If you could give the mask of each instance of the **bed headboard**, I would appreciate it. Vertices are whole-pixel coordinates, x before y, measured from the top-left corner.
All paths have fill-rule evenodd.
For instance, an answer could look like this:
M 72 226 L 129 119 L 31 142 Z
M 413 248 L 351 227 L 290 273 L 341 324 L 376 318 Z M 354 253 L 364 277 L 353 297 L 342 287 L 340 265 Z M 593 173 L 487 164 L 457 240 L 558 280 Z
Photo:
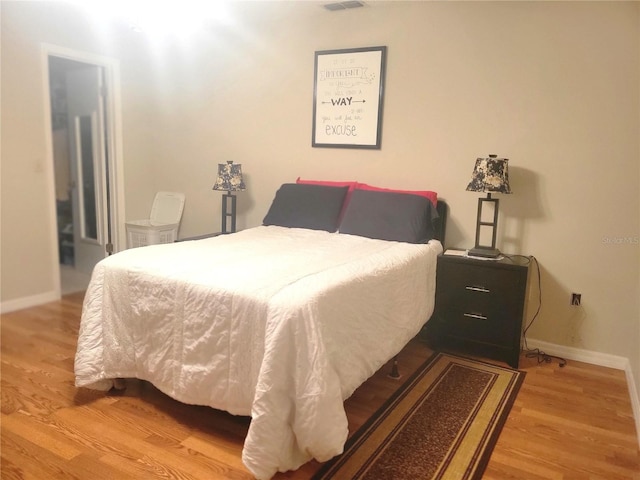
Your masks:
M 448 212 L 448 206 L 444 200 L 438 200 L 436 208 L 439 217 L 434 221 L 435 233 L 435 238 L 439 240 L 442 244 L 444 248 L 445 241 L 446 223 Z

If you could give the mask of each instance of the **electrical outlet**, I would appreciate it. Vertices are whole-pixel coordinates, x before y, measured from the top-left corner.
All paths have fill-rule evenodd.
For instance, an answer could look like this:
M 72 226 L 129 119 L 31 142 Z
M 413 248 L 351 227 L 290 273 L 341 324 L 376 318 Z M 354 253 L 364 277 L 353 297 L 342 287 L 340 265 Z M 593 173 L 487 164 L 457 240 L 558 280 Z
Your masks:
M 574 306 L 580 306 L 581 304 L 581 294 L 579 293 L 572 293 L 571 301 L 571 305 Z

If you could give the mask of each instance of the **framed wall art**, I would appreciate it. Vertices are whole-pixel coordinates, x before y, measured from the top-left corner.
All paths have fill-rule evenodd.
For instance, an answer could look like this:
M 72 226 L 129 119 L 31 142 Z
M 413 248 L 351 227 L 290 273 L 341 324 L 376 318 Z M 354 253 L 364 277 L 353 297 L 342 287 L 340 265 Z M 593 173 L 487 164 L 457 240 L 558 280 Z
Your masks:
M 312 141 L 312 147 L 380 149 L 386 56 L 387 46 L 372 47 L 319 51 L 315 52 Z

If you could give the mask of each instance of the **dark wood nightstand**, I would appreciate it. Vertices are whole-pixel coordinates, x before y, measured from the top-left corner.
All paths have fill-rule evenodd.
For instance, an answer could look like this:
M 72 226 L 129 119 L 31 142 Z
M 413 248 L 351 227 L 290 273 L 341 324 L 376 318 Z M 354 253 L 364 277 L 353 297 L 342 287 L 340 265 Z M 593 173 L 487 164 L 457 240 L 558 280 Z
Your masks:
M 503 361 L 518 369 L 521 344 L 522 325 L 525 306 L 530 258 L 522 256 L 507 256 L 499 260 L 486 260 L 445 254 L 438 257 L 436 287 L 436 298 L 434 314 L 425 327 L 427 338 L 436 348 L 447 347 Z

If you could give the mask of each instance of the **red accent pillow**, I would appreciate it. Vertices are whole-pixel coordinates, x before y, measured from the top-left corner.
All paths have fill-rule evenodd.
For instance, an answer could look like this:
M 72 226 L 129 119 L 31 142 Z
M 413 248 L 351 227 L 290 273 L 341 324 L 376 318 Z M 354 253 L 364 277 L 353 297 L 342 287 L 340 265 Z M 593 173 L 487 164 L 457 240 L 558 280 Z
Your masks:
M 338 187 L 343 187 L 347 186 L 349 187 L 347 191 L 339 217 L 339 221 L 341 220 L 348 205 L 352 194 L 355 189 L 359 184 L 355 181 L 332 181 L 310 180 L 304 180 L 298 177 L 296 181 L 297 184 L 310 184 L 327 186 Z
M 351 191 L 356 188 L 357 182 L 353 181 L 346 182 L 338 181 L 331 181 L 309 180 L 304 180 L 298 177 L 295 183 L 302 184 L 311 184 L 328 186 L 341 187 L 348 186 L 349 190 L 347 191 Z
M 361 183 L 357 183 L 355 188 L 360 190 L 379 191 L 410 194 L 417 195 L 424 197 L 430 200 L 435 208 L 437 205 L 437 193 L 432 191 L 415 191 L 405 190 L 391 189 L 373 186 L 366 184 Z M 348 195 L 350 194 L 351 190 L 350 188 Z

